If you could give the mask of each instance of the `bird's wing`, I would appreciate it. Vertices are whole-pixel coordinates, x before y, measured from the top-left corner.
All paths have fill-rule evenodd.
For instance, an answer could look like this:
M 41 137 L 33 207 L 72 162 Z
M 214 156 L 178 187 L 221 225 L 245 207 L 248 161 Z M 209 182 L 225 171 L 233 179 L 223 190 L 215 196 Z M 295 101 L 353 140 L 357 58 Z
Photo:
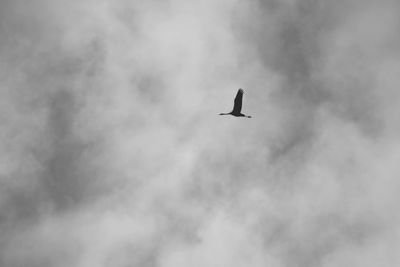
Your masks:
M 240 113 L 242 108 L 243 89 L 239 89 L 235 98 L 234 102 L 233 113 Z

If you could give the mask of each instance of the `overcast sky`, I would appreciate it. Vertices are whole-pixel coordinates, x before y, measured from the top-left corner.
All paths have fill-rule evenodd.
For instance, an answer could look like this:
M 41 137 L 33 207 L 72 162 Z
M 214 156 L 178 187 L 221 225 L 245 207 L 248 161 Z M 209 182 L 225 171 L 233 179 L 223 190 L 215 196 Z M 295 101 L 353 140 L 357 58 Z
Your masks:
M 315 267 L 351 266 L 355 267 L 400 266 L 400 36 L 400 2 L 396 0 L 253 0 L 249 1 L 229 0 L 148 0 L 84 0 L 80 1 L 52 0 L 0 0 L 0 265 L 16 267 L 213 267 Z M 250 119 L 217 115 L 230 110 L 238 87 L 245 90 L 242 112 L 254 118 Z

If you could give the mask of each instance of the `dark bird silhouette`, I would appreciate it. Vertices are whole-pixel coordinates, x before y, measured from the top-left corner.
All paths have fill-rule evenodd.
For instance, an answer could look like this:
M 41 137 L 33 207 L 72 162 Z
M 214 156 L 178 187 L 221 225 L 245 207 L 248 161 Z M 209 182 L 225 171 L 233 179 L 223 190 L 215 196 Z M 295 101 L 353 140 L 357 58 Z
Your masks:
M 242 100 L 244 92 L 243 89 L 240 88 L 237 93 L 234 102 L 234 106 L 232 111 L 228 113 L 221 113 L 218 115 L 230 115 L 238 117 L 245 117 L 250 118 L 252 117 L 241 113 L 242 105 Z

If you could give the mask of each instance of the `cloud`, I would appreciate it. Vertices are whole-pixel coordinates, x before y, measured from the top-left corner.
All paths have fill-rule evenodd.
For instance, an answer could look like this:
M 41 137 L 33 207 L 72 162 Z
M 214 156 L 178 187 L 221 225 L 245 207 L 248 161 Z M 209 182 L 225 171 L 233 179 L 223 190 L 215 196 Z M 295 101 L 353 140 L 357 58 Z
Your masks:
M 277 0 L 244 2 L 232 0 L 204 1 L 80 1 L 1 1 L 0 8 L 0 117 L 1 123 L 0 184 L 0 262 L 2 266 L 249 266 L 397 266 L 400 260 L 396 253 L 399 247 L 397 210 L 399 183 L 397 178 L 398 168 L 398 71 L 399 67 L 398 6 L 396 1 L 315 1 Z M 231 109 L 236 88 L 245 88 L 243 111 L 254 118 L 242 119 L 216 116 Z

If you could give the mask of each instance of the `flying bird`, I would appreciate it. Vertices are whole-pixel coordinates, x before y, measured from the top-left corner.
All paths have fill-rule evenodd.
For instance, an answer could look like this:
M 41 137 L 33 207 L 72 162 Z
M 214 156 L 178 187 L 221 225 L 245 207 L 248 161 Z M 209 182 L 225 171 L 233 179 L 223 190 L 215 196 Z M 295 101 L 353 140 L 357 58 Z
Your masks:
M 237 93 L 234 102 L 234 106 L 232 111 L 228 113 L 221 113 L 218 115 L 231 115 L 237 117 L 245 117 L 250 118 L 252 117 L 241 113 L 242 105 L 242 100 L 244 92 L 243 89 L 240 88 Z

